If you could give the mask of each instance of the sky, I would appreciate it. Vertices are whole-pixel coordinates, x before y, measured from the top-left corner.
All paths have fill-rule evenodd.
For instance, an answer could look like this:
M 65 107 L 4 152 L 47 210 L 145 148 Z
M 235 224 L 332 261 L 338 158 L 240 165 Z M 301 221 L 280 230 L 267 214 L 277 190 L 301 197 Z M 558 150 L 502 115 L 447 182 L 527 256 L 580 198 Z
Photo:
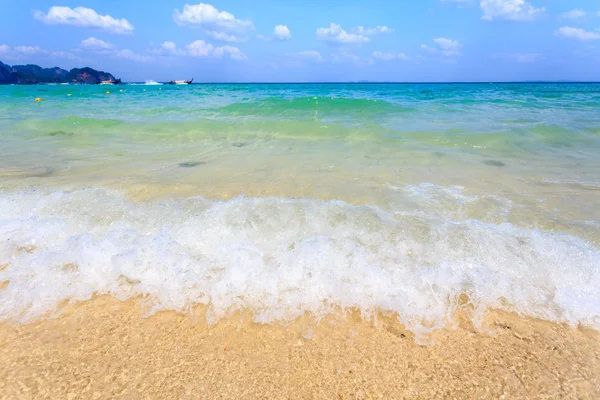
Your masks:
M 193 79 L 197 82 L 317 82 L 362 81 L 430 82 L 447 81 L 600 80 L 600 2 L 596 0 L 329 0 L 211 0 L 207 3 L 181 0 L 75 0 L 27 0 L 2 0 L 0 11 L 0 61 L 11 65 L 32 63 L 47 67 L 59 66 L 66 69 L 88 66 L 110 72 L 126 81 Z

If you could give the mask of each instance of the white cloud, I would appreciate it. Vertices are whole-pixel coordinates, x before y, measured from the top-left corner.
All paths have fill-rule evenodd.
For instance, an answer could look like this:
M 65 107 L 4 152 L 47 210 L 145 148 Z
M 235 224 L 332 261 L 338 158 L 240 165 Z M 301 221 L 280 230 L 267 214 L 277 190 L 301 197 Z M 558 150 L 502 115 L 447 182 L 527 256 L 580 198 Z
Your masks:
M 165 41 L 160 47 L 167 51 L 173 53 L 177 52 L 178 49 L 177 48 L 175 43 L 171 41 Z
M 55 58 L 78 59 L 73 54 L 69 52 L 57 51 L 51 51 L 43 49 L 38 46 L 18 46 L 12 47 L 4 44 L 0 46 L 0 55 L 7 59 L 14 60 L 27 59 L 28 57 L 35 56 L 39 57 L 42 56 L 46 57 Z
M 309 51 L 302 51 L 295 54 L 297 57 L 305 59 L 309 59 L 315 61 L 320 62 L 324 61 L 321 55 L 318 51 L 312 50 Z
M 473 4 L 473 1 L 475 0 L 441 0 L 442 3 L 450 3 L 457 4 L 460 6 L 467 6 Z
M 555 33 L 556 36 L 564 38 L 576 39 L 582 41 L 588 41 L 600 39 L 600 33 L 586 31 L 582 29 L 565 26 L 558 29 Z
M 332 61 L 337 62 L 343 63 L 344 62 L 351 62 L 355 64 L 360 66 L 362 64 L 359 56 L 352 52 L 350 51 L 345 50 L 335 53 L 331 54 L 331 57 Z
M 514 58 L 516 62 L 521 63 L 529 63 L 534 62 L 541 58 L 541 54 L 537 53 L 528 53 L 526 54 L 517 54 L 513 55 Z
M 216 58 L 221 58 L 225 57 L 237 60 L 245 60 L 246 56 L 236 47 L 230 46 L 222 46 L 216 47 L 202 40 L 198 40 L 191 43 L 186 46 L 187 52 L 186 54 L 193 57 Z
M 434 53 L 438 52 L 438 48 L 437 50 L 436 48 L 423 44 L 421 45 L 421 49 L 429 53 Z
M 187 54 L 193 57 L 207 57 L 211 55 L 214 50 L 214 45 L 209 44 L 202 40 L 198 40 L 193 42 L 186 46 L 187 50 Z
M 238 19 L 232 14 L 226 11 L 220 11 L 212 5 L 203 3 L 192 5 L 186 3 L 181 11 L 174 9 L 173 18 L 176 23 L 181 26 L 198 27 L 203 28 L 206 36 L 214 40 L 224 42 L 237 42 L 245 40 L 237 36 L 255 28 L 251 21 Z
M 42 50 L 40 47 L 36 46 L 16 46 L 18 47 L 13 47 L 13 51 L 14 51 L 19 54 L 26 55 L 30 55 L 44 53 L 49 53 L 45 50 Z
M 445 49 L 455 50 L 453 49 L 459 49 L 461 46 L 458 41 L 445 38 L 436 38 L 432 40 L 442 48 Z
M 62 6 L 52 6 L 46 14 L 36 9 L 33 13 L 35 18 L 47 24 L 58 24 L 71 25 L 81 27 L 88 27 L 101 29 L 112 33 L 121 34 L 129 34 L 133 32 L 134 28 L 126 19 L 116 19 L 109 15 L 100 15 L 93 9 L 82 7 L 71 8 Z
M 165 41 L 160 47 L 158 50 L 154 51 L 155 54 L 162 54 L 178 56 L 186 54 L 184 50 L 178 49 L 175 43 L 171 41 Z
M 103 50 L 111 50 L 115 48 L 113 44 L 105 42 L 105 41 L 92 37 L 89 38 L 82 41 L 80 47 L 83 49 L 94 51 Z
M 373 28 L 366 28 L 362 26 L 358 26 L 351 31 L 353 32 L 362 35 L 366 35 L 368 36 L 377 34 L 382 33 L 393 33 L 395 30 L 386 26 L 377 26 Z
M 269 42 L 269 41 L 278 40 L 283 41 L 292 39 L 291 30 L 285 25 L 278 25 L 274 27 L 272 36 L 266 36 L 262 34 L 257 34 L 256 37 L 261 40 Z
M 140 62 L 148 62 L 153 60 L 153 58 L 149 56 L 137 54 L 131 50 L 127 49 L 122 49 L 124 50 L 119 50 L 114 53 L 114 56 L 120 58 L 126 59 L 131 61 Z
M 371 56 L 375 59 L 383 61 L 400 60 L 406 60 L 409 58 L 403 53 L 396 53 L 388 52 L 374 51 Z
M 218 58 L 227 57 L 236 60 L 245 60 L 248 58 L 236 47 L 227 45 L 223 46 L 215 47 L 213 55 Z
M 581 9 L 573 9 L 560 15 L 560 19 L 569 19 L 573 20 L 578 19 L 585 19 L 589 18 L 600 17 L 600 11 L 594 12 L 589 12 L 585 10 Z
M 317 28 L 316 35 L 317 39 L 344 44 L 357 44 L 369 42 L 370 40 L 369 36 L 381 33 L 392 33 L 394 30 L 386 26 L 379 26 L 372 28 L 367 28 L 360 26 L 354 28 L 349 32 L 345 31 L 340 25 L 331 22 L 329 28 Z
M 174 42 L 166 41 L 158 47 L 150 50 L 153 54 L 161 56 L 185 56 L 201 58 L 228 58 L 236 60 L 247 60 L 246 56 L 236 47 L 227 45 L 223 46 L 215 46 L 202 40 L 198 40 L 189 44 L 183 49 L 178 48 Z
M 587 12 L 581 9 L 574 9 L 569 11 L 562 14 L 561 13 L 561 18 L 564 19 L 574 19 L 585 18 L 588 14 Z
M 202 27 L 208 31 L 220 32 L 239 33 L 254 29 L 252 22 L 248 20 L 242 20 L 238 19 L 232 14 L 226 11 L 220 11 L 212 5 L 203 3 L 192 5 L 186 3 L 181 11 L 174 9 L 173 18 L 178 25 L 185 26 L 198 26 Z
M 342 29 L 340 25 L 331 22 L 329 28 L 317 28 L 316 35 L 317 39 L 333 42 L 348 44 L 364 43 L 369 41 L 368 37 L 358 34 L 349 33 Z
M 278 25 L 274 27 L 273 35 L 274 37 L 279 40 L 291 40 L 292 38 L 291 33 L 288 27 L 284 25 Z
M 222 31 L 206 30 L 205 32 L 207 36 L 213 39 L 218 41 L 229 42 L 238 42 L 238 38 L 234 35 Z
M 516 53 L 514 54 L 499 54 L 492 56 L 493 58 L 511 61 L 519 63 L 532 63 L 537 61 L 543 58 L 543 55 L 539 53 Z
M 480 0 L 480 7 L 483 13 L 482 19 L 490 21 L 497 19 L 503 19 L 515 21 L 529 21 L 543 16 L 547 13 L 545 8 L 536 8 L 530 3 L 524 0 Z
M 450 39 L 444 38 L 436 38 L 432 40 L 438 46 L 421 45 L 421 48 L 425 51 L 432 54 L 441 54 L 448 57 L 457 56 L 461 55 L 462 45 L 458 41 Z
M 4 56 L 10 59 L 15 59 L 20 58 L 23 56 L 28 56 L 36 54 L 48 54 L 48 51 L 44 50 L 37 46 L 18 46 L 12 47 L 4 44 L 0 46 L 0 55 Z
M 438 46 L 442 53 L 447 56 L 457 56 L 461 54 L 460 49 L 461 51 L 462 45 L 458 41 L 445 38 L 436 38 L 432 40 L 438 45 Z
M 79 50 L 115 57 L 137 62 L 148 62 L 154 60 L 150 56 L 138 54 L 128 49 L 118 49 L 112 44 L 96 38 L 91 37 L 82 41 L 79 47 Z

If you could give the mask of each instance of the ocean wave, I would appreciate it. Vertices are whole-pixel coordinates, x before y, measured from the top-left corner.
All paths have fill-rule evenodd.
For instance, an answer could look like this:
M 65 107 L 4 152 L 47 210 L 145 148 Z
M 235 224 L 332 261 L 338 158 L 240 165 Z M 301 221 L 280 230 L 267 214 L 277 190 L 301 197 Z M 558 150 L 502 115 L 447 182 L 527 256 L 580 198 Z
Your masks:
M 439 211 L 435 207 L 451 208 L 473 200 L 458 188 L 448 189 L 431 184 L 397 189 L 412 203 L 422 203 L 422 209 L 408 207 L 385 210 L 374 206 L 357 206 L 346 202 L 309 199 L 239 197 L 223 201 L 195 197 L 161 202 L 131 202 L 119 193 L 96 188 L 66 192 L 21 191 L 0 193 L 0 282 L 6 282 L 0 290 L 0 319 L 29 322 L 52 313 L 66 301 L 85 300 L 96 294 L 111 294 L 122 300 L 141 296 L 153 312 L 165 310 L 184 312 L 199 304 L 207 305 L 209 322 L 214 322 L 242 308 L 251 312 L 257 322 L 266 323 L 292 320 L 308 312 L 318 318 L 341 309 L 358 308 L 367 319 L 377 311 L 395 312 L 401 322 L 419 338 L 450 324 L 463 294 L 474 306 L 473 318 L 478 321 L 488 308 L 498 308 L 552 321 L 600 329 L 600 251 L 575 236 L 555 232 L 519 228 L 508 223 L 495 224 Z

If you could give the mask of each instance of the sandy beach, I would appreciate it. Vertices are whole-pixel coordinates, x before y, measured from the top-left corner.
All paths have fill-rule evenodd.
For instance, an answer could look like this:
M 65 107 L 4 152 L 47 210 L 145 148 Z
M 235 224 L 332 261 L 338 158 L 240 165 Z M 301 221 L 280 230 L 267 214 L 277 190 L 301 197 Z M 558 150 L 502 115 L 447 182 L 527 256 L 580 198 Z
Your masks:
M 498 311 L 489 313 L 484 324 L 485 333 L 474 328 L 470 318 L 459 314 L 455 328 L 442 330 L 435 335 L 433 345 L 422 346 L 392 317 L 378 316 L 377 321 L 363 321 L 358 313 L 328 317 L 318 323 L 307 317 L 285 326 L 255 324 L 248 315 L 239 315 L 211 326 L 206 324 L 202 309 L 186 315 L 166 311 L 144 319 L 141 304 L 133 300 L 121 302 L 107 295 L 67 307 L 61 316 L 26 325 L 0 324 L 0 398 L 99 399 L 186 398 L 267 399 L 476 398 L 596 398 L 600 395 L 600 336 L 597 331 L 569 327 Z

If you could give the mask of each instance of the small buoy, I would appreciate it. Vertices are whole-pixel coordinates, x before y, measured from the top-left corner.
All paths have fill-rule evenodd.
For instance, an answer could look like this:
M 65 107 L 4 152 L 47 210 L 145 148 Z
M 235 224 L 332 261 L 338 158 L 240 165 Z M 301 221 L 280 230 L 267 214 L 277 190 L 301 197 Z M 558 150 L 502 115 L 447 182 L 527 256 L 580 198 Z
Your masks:
M 36 99 L 35 97 L 35 102 L 41 102 L 41 98 L 37 97 Z
M 120 93 L 123 93 L 123 90 L 121 88 Z
M 143 89 L 144 92 L 146 92 L 146 89 Z
M 110 91 L 106 91 L 106 94 L 110 94 Z
M 162 88 L 159 88 L 159 90 L 162 90 Z
M 72 97 L 71 96 L 70 92 L 69 94 L 67 94 L 68 97 Z

